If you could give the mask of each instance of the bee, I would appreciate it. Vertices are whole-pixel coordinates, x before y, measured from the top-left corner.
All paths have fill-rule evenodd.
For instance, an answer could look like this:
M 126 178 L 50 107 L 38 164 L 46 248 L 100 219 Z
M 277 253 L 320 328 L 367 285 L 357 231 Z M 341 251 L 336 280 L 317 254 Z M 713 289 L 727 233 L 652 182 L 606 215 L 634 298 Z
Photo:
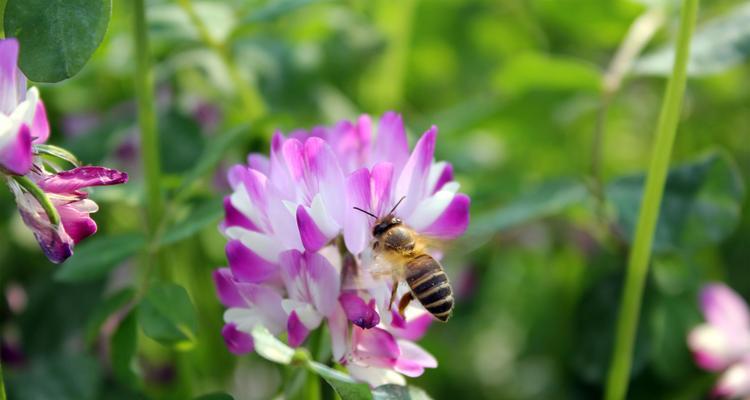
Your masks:
M 454 306 L 453 291 L 448 278 L 441 264 L 426 252 L 426 240 L 393 214 L 405 197 L 402 197 L 387 215 L 379 217 L 358 207 L 353 208 L 374 218 L 372 249 L 375 256 L 386 261 L 394 281 L 390 304 L 392 305 L 395 300 L 398 283 L 405 280 L 410 289 L 400 300 L 398 306 L 399 313 L 403 315 L 405 309 L 412 300 L 417 299 L 433 317 L 442 322 L 446 322 L 451 317 Z

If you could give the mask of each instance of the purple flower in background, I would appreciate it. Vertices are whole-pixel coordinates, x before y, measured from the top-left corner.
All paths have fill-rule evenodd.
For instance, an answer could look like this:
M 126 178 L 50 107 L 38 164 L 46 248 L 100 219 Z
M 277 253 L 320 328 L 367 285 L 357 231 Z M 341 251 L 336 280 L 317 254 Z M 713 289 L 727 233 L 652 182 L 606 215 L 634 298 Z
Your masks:
M 402 375 L 420 376 L 426 368 L 436 368 L 437 360 L 413 342 L 422 338 L 433 318 L 419 305 L 411 304 L 402 317 L 390 303 L 391 289 L 400 283 L 375 275 L 370 249 L 372 218 L 353 209 L 357 207 L 381 216 L 391 209 L 399 198 L 406 197 L 396 212 L 400 219 L 420 234 L 441 239 L 455 238 L 464 232 L 469 222 L 469 197 L 458 192 L 451 165 L 433 160 L 437 130 L 434 126 L 423 134 L 410 154 L 406 133 L 400 115 L 389 111 L 379 120 L 376 137 L 369 116 L 361 116 L 356 122 L 342 121 L 333 126 L 293 131 L 287 137 L 277 132 L 272 139 L 270 157 L 251 153 L 246 165 L 236 165 L 229 170 L 228 179 L 234 192 L 224 200 L 225 216 L 220 228 L 228 239 L 226 250 L 229 266 L 213 273 L 220 299 L 227 308 L 223 335 L 230 350 L 239 355 L 253 350 L 251 329 L 259 323 L 275 334 L 287 333 L 289 344 L 295 347 L 303 343 L 309 332 L 326 322 L 330 330 L 334 360 L 346 366 L 355 378 L 375 385 L 385 383 L 405 383 Z M 403 283 L 396 289 L 402 294 L 410 289 Z M 255 295 L 264 290 L 265 296 L 250 295 L 251 286 Z M 243 296 L 238 287 L 247 288 Z
M 39 93 L 36 87 L 26 88 L 26 78 L 17 66 L 19 46 L 15 38 L 0 40 L 0 172 L 4 171 L 9 174 L 20 175 L 27 174 L 33 163 L 32 143 L 40 144 L 45 142 L 49 135 L 49 127 L 44 105 L 39 97 Z
M 710 371 L 723 371 L 714 391 L 716 395 L 728 397 L 741 397 L 750 395 L 750 312 L 744 300 L 727 286 L 715 282 L 704 287 L 700 295 L 700 303 L 706 322 L 692 330 L 688 337 L 688 344 L 694 355 L 696 363 L 700 367 Z

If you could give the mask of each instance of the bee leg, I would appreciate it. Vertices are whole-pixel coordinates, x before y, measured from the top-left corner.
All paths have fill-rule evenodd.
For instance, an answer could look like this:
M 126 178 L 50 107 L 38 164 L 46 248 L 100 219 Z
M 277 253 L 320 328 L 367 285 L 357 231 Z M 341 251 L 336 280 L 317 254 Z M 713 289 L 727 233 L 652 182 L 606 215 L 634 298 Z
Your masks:
M 413 299 L 413 295 L 412 295 L 411 291 L 409 291 L 400 299 L 398 309 L 399 313 L 403 319 L 405 309 Z
M 392 287 L 391 296 L 390 298 L 388 310 L 390 311 L 395 300 L 397 292 L 398 287 L 398 283 L 396 282 L 394 282 Z

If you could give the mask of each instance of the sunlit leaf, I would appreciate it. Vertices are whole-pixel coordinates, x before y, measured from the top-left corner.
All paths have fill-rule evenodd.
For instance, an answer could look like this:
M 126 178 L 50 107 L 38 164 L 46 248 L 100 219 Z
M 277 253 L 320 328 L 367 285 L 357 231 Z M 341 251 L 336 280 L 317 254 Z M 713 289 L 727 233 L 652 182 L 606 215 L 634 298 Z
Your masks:
M 75 282 L 96 279 L 105 275 L 119 263 L 141 250 L 145 244 L 145 238 L 142 234 L 131 233 L 127 234 L 113 235 L 108 236 L 102 235 L 95 236 L 87 239 L 75 248 L 74 255 L 63 264 L 55 274 L 55 280 L 66 282 Z
M 600 89 L 601 81 L 601 73 L 594 65 L 577 59 L 557 57 L 534 53 L 526 53 L 510 59 L 495 77 L 494 83 L 498 90 L 515 96 L 531 90 L 571 90 L 596 92 Z
M 133 299 L 135 295 L 135 291 L 131 288 L 125 288 L 115 293 L 100 303 L 98 305 L 87 322 L 86 329 L 86 342 L 90 344 L 94 342 L 98 336 L 102 325 L 113 313 L 121 309 Z
M 717 73 L 744 62 L 750 55 L 750 2 L 744 2 L 735 8 L 720 16 L 706 22 L 698 28 L 691 42 L 690 55 L 688 66 L 688 73 L 693 76 L 706 75 Z M 674 44 L 645 55 L 634 66 L 634 73 L 652 75 L 667 75 L 671 74 L 674 57 Z
M 734 230 L 738 223 L 745 190 L 739 170 L 728 155 L 715 151 L 697 160 L 671 169 L 668 176 L 654 240 L 654 252 L 682 249 L 696 249 L 722 240 Z M 618 222 L 627 239 L 633 238 L 641 200 L 644 177 L 640 175 L 617 179 L 607 187 L 607 197 L 615 206 L 618 212 Z
M 175 346 L 181 349 L 187 349 L 193 346 L 196 339 L 197 319 L 193 305 L 186 290 L 180 286 L 172 283 L 156 283 L 149 288 L 148 292 L 138 308 L 138 320 L 145 334 L 149 337 L 163 344 Z
M 368 400 L 373 398 L 367 385 L 356 381 L 352 378 L 344 373 L 328 367 L 320 363 L 313 361 L 308 361 L 309 368 L 324 379 L 336 392 L 344 400 Z
M 132 388 L 138 387 L 139 383 L 139 378 L 135 370 L 135 360 L 137 348 L 137 326 L 136 313 L 131 310 L 120 322 L 111 340 L 111 350 L 110 352 L 113 372 L 119 381 Z
M 38 0 L 7 0 L 4 17 L 4 29 L 7 37 L 17 37 L 20 43 L 20 67 L 30 80 L 42 82 L 56 82 L 72 77 L 81 70 L 102 41 L 109 22 L 111 11 L 111 0 L 70 0 L 60 1 Z
M 275 337 L 263 326 L 259 324 L 253 329 L 252 334 L 255 350 L 259 355 L 268 360 L 277 363 L 286 365 L 290 364 L 295 353 L 294 349 L 285 344 Z

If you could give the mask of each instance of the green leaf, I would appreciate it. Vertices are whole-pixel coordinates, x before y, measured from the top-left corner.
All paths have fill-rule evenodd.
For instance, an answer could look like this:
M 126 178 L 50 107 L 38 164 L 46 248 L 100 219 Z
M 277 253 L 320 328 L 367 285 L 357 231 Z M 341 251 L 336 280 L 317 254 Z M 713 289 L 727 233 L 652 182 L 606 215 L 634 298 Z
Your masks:
M 66 400 L 95 400 L 101 381 L 101 368 L 94 358 L 85 354 L 69 355 L 55 354 L 57 355 L 47 355 L 33 359 L 28 367 L 23 372 L 3 371 L 6 375 L 7 379 L 8 398 L 16 400 L 38 400 L 43 399 Z
M 87 320 L 85 339 L 88 344 L 93 344 L 99 334 L 102 324 L 115 312 L 121 309 L 133 299 L 135 295 L 135 291 L 131 288 L 125 288 L 115 293 L 98 305 L 94 310 L 91 317 Z
M 216 223 L 220 219 L 224 212 L 221 200 L 215 199 L 211 199 L 199 205 L 185 218 L 167 230 L 159 244 L 163 246 L 175 243 L 185 239 L 193 235 L 212 223 Z
M 391 384 L 379 386 L 372 391 L 374 400 L 431 400 L 431 398 L 425 391 L 420 388 L 412 386 L 403 386 Z
M 118 235 L 106 236 L 101 235 L 89 238 L 76 247 L 74 255 L 63 264 L 55 274 L 55 279 L 64 282 L 77 282 L 97 279 L 107 274 L 113 267 L 135 254 L 144 247 L 146 241 L 144 236 L 138 232 Z
M 560 213 L 572 205 L 582 202 L 587 197 L 587 191 L 582 183 L 571 180 L 556 180 L 543 183 L 527 192 L 511 203 L 477 218 L 471 224 L 467 233 L 468 240 L 474 240 L 479 237 L 484 237 L 519 225 L 537 219 Z
M 111 340 L 111 356 L 112 368 L 115 376 L 121 382 L 132 388 L 137 388 L 140 384 L 140 379 L 135 368 L 137 345 L 137 324 L 135 312 L 131 310 L 120 322 Z
M 501 92 L 505 92 L 512 96 L 516 96 L 532 90 L 544 90 L 563 91 L 567 90 L 596 92 L 600 90 L 601 84 L 601 75 L 598 69 L 593 65 L 578 59 L 558 57 L 535 53 L 527 53 L 513 58 L 499 71 L 494 80 L 495 85 Z
M 690 372 L 694 369 L 692 357 L 686 345 L 685 340 L 678 340 L 687 337 L 689 330 L 701 322 L 701 318 L 694 303 L 697 294 L 692 292 L 678 297 L 664 297 L 659 299 L 651 311 L 648 320 L 651 339 L 651 364 L 656 373 L 665 379 L 676 383 L 684 382 Z
M 160 115 L 159 120 L 160 156 L 164 173 L 182 173 L 194 166 L 195 161 L 201 154 L 201 149 L 205 146 L 205 141 L 201 133 L 201 129 L 196 121 L 182 114 L 175 110 L 170 110 Z
M 710 244 L 720 242 L 734 230 L 739 220 L 744 194 L 744 188 L 739 170 L 729 156 L 723 153 L 713 152 L 695 161 L 673 168 L 668 175 L 657 227 L 654 239 L 654 252 L 660 252 L 700 248 Z M 642 175 L 619 178 L 607 186 L 607 198 L 614 204 L 618 214 L 618 222 L 628 240 L 632 239 L 638 216 L 644 179 Z
M 20 44 L 20 67 L 30 80 L 41 82 L 56 82 L 72 77 L 81 70 L 102 41 L 109 22 L 111 11 L 111 0 L 7 0 L 4 17 L 4 28 L 6 37 L 17 37 Z
M 165 345 L 174 346 L 180 349 L 187 349 L 193 346 L 196 340 L 197 320 L 194 307 L 186 290 L 181 286 L 171 283 L 155 283 L 150 288 L 138 308 L 138 320 L 145 334 L 149 337 Z
M 234 400 L 234 398 L 229 394 L 221 392 L 216 392 L 218 393 L 213 393 L 207 394 L 194 398 L 194 400 Z
M 720 16 L 705 22 L 697 29 L 690 46 L 690 56 L 688 64 L 688 74 L 692 76 L 698 76 L 718 73 L 744 62 L 750 54 L 750 2 L 746 1 L 735 8 Z M 674 57 L 674 43 L 643 56 L 634 66 L 634 72 L 639 74 L 667 76 L 671 73 Z
M 181 185 L 180 190 L 186 189 L 207 173 L 214 170 L 215 166 L 224 158 L 225 153 L 237 143 L 242 136 L 247 134 L 249 130 L 249 125 L 243 124 L 219 135 L 214 139 L 210 141 L 201 155 L 198 161 L 192 169 L 186 173 Z
M 266 6 L 256 9 L 248 16 L 242 19 L 242 24 L 256 23 L 261 22 L 267 22 L 306 6 L 315 3 L 322 3 L 327 1 L 325 0 L 280 0 L 278 1 L 271 1 Z M 333 0 L 326 0 L 329 2 Z
M 323 364 L 313 361 L 308 361 L 307 365 L 311 371 L 322 377 L 336 392 L 343 400 L 368 400 L 374 398 L 370 392 L 368 385 L 358 382 L 346 374 L 337 370 L 330 368 Z
M 274 336 L 263 326 L 259 324 L 252 330 L 252 335 L 256 352 L 262 357 L 273 362 L 286 365 L 290 364 L 295 354 L 295 350 L 282 342 Z

